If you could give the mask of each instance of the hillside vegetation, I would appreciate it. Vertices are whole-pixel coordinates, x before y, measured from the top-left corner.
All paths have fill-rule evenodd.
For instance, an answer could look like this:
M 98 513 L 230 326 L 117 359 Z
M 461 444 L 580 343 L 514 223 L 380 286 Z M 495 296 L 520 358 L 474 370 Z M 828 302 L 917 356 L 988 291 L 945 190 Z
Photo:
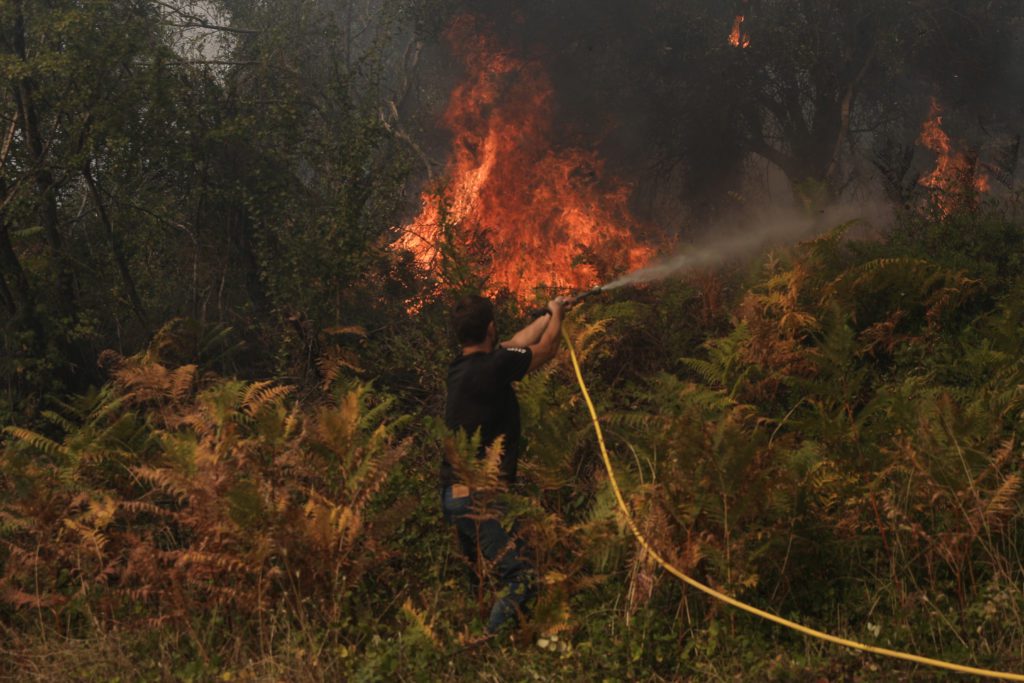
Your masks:
M 442 453 L 463 450 L 436 425 L 436 401 L 423 404 L 376 378 L 374 353 L 354 351 L 350 363 L 322 359 L 323 385 L 300 390 L 287 382 L 239 380 L 223 373 L 224 357 L 183 364 L 182 349 L 197 346 L 180 328 L 168 327 L 140 355 L 105 355 L 106 384 L 41 413 L 35 427 L 7 427 L 2 463 L 3 594 L 9 663 L 33 677 L 280 677 L 304 680 L 503 676 L 582 677 L 841 677 L 931 679 L 935 674 L 817 644 L 709 602 L 658 570 L 628 536 L 596 454 L 593 433 L 564 360 L 519 384 L 526 428 L 525 485 L 510 496 L 544 586 L 533 619 L 516 642 L 460 652 L 460 638 L 478 626 L 488 599 L 466 591 L 463 562 L 438 512 L 435 471 Z M 773 612 L 866 642 L 1005 669 L 1020 668 L 1022 611 L 1021 421 L 1024 417 L 1023 310 L 1017 261 L 1024 231 L 1006 218 L 977 215 L 943 221 L 909 220 L 885 240 L 844 240 L 844 228 L 722 271 L 642 288 L 576 311 L 568 323 L 606 427 L 620 480 L 643 530 L 668 559 L 703 582 Z M 569 650 L 549 652 L 528 644 L 535 633 L 554 634 Z M 437 387 L 444 364 L 429 364 L 414 384 Z M 421 311 L 418 324 L 441 328 L 444 310 Z
M 566 318 L 632 515 L 658 552 L 695 578 L 760 608 L 854 640 L 994 669 L 1024 672 L 1024 225 L 1020 209 L 1018 70 L 1019 2 L 835 0 L 757 3 L 745 20 L 719 2 L 634 1 L 629 18 L 579 0 L 505 2 L 442 0 L 10 0 L 0 3 L 0 678 L 43 681 L 954 680 L 953 675 L 840 649 L 778 628 L 699 595 L 657 567 L 631 536 L 617 505 L 566 353 L 518 384 L 525 438 L 520 486 L 505 491 L 471 444 L 442 428 L 446 368 L 455 351 L 448 315 L 457 297 L 493 286 L 491 199 L 509 213 L 525 206 L 550 243 L 569 214 L 603 239 L 567 246 L 565 263 L 590 280 L 621 275 L 601 245 L 639 257 L 706 237 L 702 230 L 756 205 L 763 162 L 809 217 L 869 186 L 899 207 L 892 225 L 843 224 L 803 241 L 589 299 Z M 531 617 L 517 634 L 476 645 L 494 589 L 485 566 L 467 564 L 440 512 L 437 469 L 447 456 L 462 478 L 504 502 L 526 540 L 541 589 Z M 502 135 L 513 161 L 537 166 L 530 194 L 504 163 L 471 215 L 478 238 L 467 244 L 447 174 L 491 171 L 474 142 Z M 438 220 L 432 272 L 396 242 L 416 210 Z M 535 302 L 498 291 L 498 329 L 509 334 L 552 292 L 539 284 Z M 452 55 L 450 27 L 496 32 L 487 54 Z M 481 108 L 444 118 L 451 94 L 479 93 Z M 506 247 L 538 237 L 506 219 Z M 978 125 L 991 133 L 980 152 L 967 137 Z M 446 164 L 452 139 L 466 165 Z M 501 99 L 494 86 L 526 76 Z M 937 142 L 920 145 L 924 117 Z M 475 63 L 475 89 L 458 85 Z M 611 195 L 615 212 L 595 210 Z

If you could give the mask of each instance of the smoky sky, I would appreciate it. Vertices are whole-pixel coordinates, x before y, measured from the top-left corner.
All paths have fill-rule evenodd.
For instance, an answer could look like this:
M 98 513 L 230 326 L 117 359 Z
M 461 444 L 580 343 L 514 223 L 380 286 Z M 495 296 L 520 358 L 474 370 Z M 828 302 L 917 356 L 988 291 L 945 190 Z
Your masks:
M 750 137 L 763 134 L 769 143 L 784 150 L 797 144 L 772 117 L 773 99 L 800 96 L 809 128 L 820 123 L 843 93 L 841 80 L 855 81 L 851 119 L 844 139 L 823 139 L 821 145 L 841 145 L 848 176 L 839 189 L 853 186 L 858 179 L 872 184 L 880 149 L 912 149 L 933 97 L 942 104 L 945 129 L 957 144 L 1016 167 L 1016 152 L 1008 152 L 1021 134 L 1024 109 L 1024 2 L 951 0 L 820 0 L 816 2 L 613 0 L 478 0 L 448 3 L 438 19 L 438 28 L 455 15 L 470 13 L 516 57 L 542 63 L 555 90 L 555 144 L 598 149 L 611 171 L 635 184 L 634 206 L 642 213 L 667 196 L 697 213 L 714 211 L 749 182 L 751 160 L 764 163 Z M 443 155 L 445 134 L 436 123 L 460 70 L 439 30 L 428 36 L 420 81 L 420 136 L 436 155 Z M 736 15 L 743 13 L 751 41 L 750 49 L 736 49 L 727 40 Z M 914 152 L 912 166 L 931 163 L 927 153 Z

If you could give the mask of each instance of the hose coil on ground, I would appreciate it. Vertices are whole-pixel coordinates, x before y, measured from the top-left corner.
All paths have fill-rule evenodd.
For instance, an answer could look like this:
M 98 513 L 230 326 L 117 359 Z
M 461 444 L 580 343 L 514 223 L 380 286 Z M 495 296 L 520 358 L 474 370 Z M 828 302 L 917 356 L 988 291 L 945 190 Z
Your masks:
M 722 593 L 690 577 L 663 558 L 650 544 L 640 531 L 622 495 L 608 454 L 598 416 L 583 377 L 579 361 L 567 332 L 563 328 L 562 332 L 568 349 L 577 380 L 594 428 L 601 456 L 618 506 L 624 516 L 630 530 L 638 542 L 661 567 L 686 584 L 716 599 L 741 610 L 795 631 L 827 642 L 887 657 L 982 677 L 1016 681 L 1024 681 L 1024 675 L 1010 672 L 1004 672 L 957 664 L 910 653 L 869 645 L 837 636 L 814 629 L 754 607 Z

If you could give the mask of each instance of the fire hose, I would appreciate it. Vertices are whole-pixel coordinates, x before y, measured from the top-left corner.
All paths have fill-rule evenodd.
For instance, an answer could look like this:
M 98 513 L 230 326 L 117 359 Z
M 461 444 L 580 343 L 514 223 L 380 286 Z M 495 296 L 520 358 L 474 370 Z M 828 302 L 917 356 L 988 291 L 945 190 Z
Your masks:
M 998 671 L 957 664 L 914 654 L 871 645 L 844 638 L 811 628 L 760 609 L 722 593 L 692 578 L 660 555 L 640 531 L 620 490 L 610 458 L 608 454 L 598 416 L 583 377 L 580 364 L 568 334 L 563 327 L 562 333 L 567 345 L 577 381 L 591 418 L 602 459 L 618 506 L 631 532 L 639 544 L 658 565 L 684 583 L 718 600 L 748 613 L 811 637 L 838 645 L 871 653 L 924 665 L 983 677 L 1019 681 L 1024 681 L 1024 674 Z M 596 293 L 599 288 L 586 293 Z

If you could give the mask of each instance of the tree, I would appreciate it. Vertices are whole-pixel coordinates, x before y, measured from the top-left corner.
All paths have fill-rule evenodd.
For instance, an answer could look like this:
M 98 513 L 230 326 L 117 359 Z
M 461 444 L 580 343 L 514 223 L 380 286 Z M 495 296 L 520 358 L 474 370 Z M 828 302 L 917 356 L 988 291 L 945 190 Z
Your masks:
M 381 116 L 397 87 L 398 42 L 414 40 L 405 1 L 360 9 L 352 2 L 321 3 L 288 0 L 261 7 L 249 3 L 146 0 L 104 0 L 83 4 L 73 0 L 17 1 L 0 7 L 0 141 L 0 308 L 4 375 L 15 378 L 6 394 L 10 403 L 41 394 L 53 377 L 78 388 L 95 379 L 95 353 L 109 345 L 127 353 L 140 348 L 159 323 L 176 316 L 236 326 L 253 342 L 253 355 L 270 364 L 281 338 L 274 328 L 297 312 L 312 318 L 317 329 L 342 321 L 350 283 L 364 276 L 382 234 L 392 226 L 409 153 Z

